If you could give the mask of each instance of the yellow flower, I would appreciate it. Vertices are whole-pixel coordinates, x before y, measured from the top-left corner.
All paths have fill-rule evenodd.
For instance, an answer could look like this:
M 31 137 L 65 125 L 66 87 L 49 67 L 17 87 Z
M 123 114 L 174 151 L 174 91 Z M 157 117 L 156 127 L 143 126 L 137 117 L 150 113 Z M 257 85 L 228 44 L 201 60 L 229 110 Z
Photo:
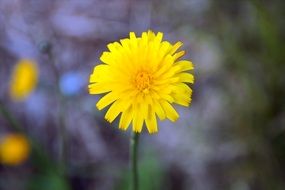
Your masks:
M 18 134 L 8 134 L 10 135 L 6 135 L 3 139 L 0 140 L 0 162 L 7 165 L 16 165 L 20 164 L 25 161 L 28 157 L 30 151 L 30 147 L 28 141 L 25 136 Z
M 38 72 L 36 64 L 34 61 L 27 59 L 21 59 L 15 66 L 12 73 L 10 83 L 10 96 L 13 100 L 17 101 L 21 101 L 27 98 L 30 93 L 32 92 L 35 87 L 37 83 L 38 77 Z
M 178 60 L 184 55 L 185 51 L 175 52 L 182 46 L 182 42 L 178 42 L 173 45 L 167 41 L 162 41 L 163 33 L 159 32 L 156 34 L 151 31 L 141 33 L 141 37 L 136 37 L 135 33 L 130 32 L 130 38 L 123 39 L 118 42 L 111 43 L 107 46 L 109 51 L 103 52 L 100 58 L 103 64 L 96 65 L 93 72 L 90 76 L 89 94 L 106 94 L 98 102 L 95 106 L 100 110 L 111 104 L 104 118 L 111 122 L 121 113 L 119 128 L 123 130 L 127 129 L 131 122 L 135 132 L 141 132 L 144 122 L 150 134 L 158 131 L 156 115 L 161 120 L 167 118 L 172 121 L 176 121 L 179 116 L 171 104 L 175 103 L 184 106 L 190 106 L 192 90 L 186 83 L 193 83 L 194 79 L 193 75 L 185 71 L 193 70 L 193 66 L 192 62 L 185 60 Z

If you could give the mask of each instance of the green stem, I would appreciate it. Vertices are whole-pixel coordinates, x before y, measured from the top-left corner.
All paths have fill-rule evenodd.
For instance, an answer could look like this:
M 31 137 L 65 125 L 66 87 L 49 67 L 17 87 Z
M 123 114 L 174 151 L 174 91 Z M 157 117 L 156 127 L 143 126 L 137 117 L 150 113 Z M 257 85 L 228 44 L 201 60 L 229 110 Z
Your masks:
M 130 185 L 131 189 L 129 190 L 138 190 L 139 188 L 139 184 L 138 169 L 137 165 L 138 159 L 138 147 L 139 137 L 139 133 L 133 132 L 130 141 L 130 152 L 131 170 L 131 183 L 130 181 L 131 187 Z
M 65 101 L 64 97 L 61 93 L 59 84 L 60 80 L 60 73 L 56 66 L 56 61 L 54 58 L 52 51 L 52 46 L 50 45 L 46 52 L 49 58 L 51 67 L 55 75 L 56 83 L 56 96 L 58 100 L 59 104 L 58 121 L 58 128 L 59 136 L 58 155 L 58 160 L 63 172 L 65 171 L 66 160 L 67 150 L 66 148 L 67 140 L 66 128 L 64 119 L 65 115 L 64 116 L 65 108 Z
M 6 118 L 11 125 L 11 127 L 15 130 L 19 132 L 23 132 L 23 130 L 18 122 L 12 115 L 13 114 L 10 114 L 9 110 L 6 108 L 2 102 L 1 100 L 0 102 L 0 111 L 2 115 Z

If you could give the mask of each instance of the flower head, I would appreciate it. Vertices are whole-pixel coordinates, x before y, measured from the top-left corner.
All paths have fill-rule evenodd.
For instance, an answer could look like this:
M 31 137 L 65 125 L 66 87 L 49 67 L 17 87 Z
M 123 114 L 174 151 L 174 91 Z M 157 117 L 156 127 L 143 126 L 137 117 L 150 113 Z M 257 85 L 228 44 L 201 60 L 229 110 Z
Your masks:
M 161 120 L 167 118 L 172 121 L 176 121 L 179 116 L 171 104 L 175 103 L 184 106 L 190 106 L 192 90 L 186 83 L 194 83 L 194 76 L 186 71 L 193 70 L 193 66 L 192 62 L 185 60 L 178 60 L 184 55 L 185 51 L 176 51 L 182 46 L 182 42 L 178 42 L 173 44 L 167 41 L 162 41 L 163 33 L 160 32 L 156 34 L 151 31 L 141 33 L 141 37 L 136 37 L 135 33 L 130 32 L 130 38 L 123 39 L 118 42 L 108 44 L 109 51 L 104 52 L 100 58 L 103 63 L 95 66 L 94 70 L 90 77 L 89 94 L 105 94 L 98 102 L 95 106 L 100 110 L 111 104 L 105 116 L 110 123 L 121 113 L 119 128 L 123 130 L 127 129 L 131 122 L 135 132 L 142 132 L 143 124 L 145 123 L 149 133 L 153 133 L 158 131 L 157 124 L 157 117 Z
M 38 72 L 37 67 L 34 61 L 27 59 L 21 59 L 15 66 L 12 73 L 10 83 L 10 96 L 13 100 L 17 101 L 21 101 L 27 98 L 30 93 L 32 92 L 35 87 L 37 83 L 38 77 Z
M 28 141 L 25 136 L 18 134 L 9 134 L 0 139 L 0 162 L 7 165 L 16 165 L 20 164 L 25 161 L 28 157 L 30 151 L 30 147 Z

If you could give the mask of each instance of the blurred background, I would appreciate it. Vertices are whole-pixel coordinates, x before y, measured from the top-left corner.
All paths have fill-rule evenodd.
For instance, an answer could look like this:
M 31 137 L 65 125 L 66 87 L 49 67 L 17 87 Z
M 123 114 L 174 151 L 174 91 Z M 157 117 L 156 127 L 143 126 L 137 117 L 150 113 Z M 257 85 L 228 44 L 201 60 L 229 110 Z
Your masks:
M 94 66 L 99 63 L 99 55 L 105 50 L 108 43 L 128 36 L 129 31 L 134 31 L 138 34 L 149 29 L 165 32 L 164 39 L 174 42 L 183 40 L 187 59 L 192 60 L 195 65 L 196 82 L 193 87 L 192 105 L 188 108 L 177 107 L 181 117 L 175 124 L 167 121 L 160 122 L 159 134 L 149 135 L 145 130 L 140 139 L 139 164 L 140 186 L 142 190 L 224 190 L 285 190 L 285 39 L 285 2 L 281 0 L 270 1 L 252 0 L 176 0 L 111 0 L 107 1 L 93 0 L 87 1 L 65 0 L 0 0 L 0 7 L 0 137 L 2 144 L 2 151 L 16 150 L 19 155 L 2 159 L 0 166 L 0 190 L 91 190 L 128 189 L 129 145 L 130 129 L 126 132 L 118 130 L 116 121 L 111 125 L 104 120 L 104 111 L 99 113 L 95 105 L 100 96 L 92 96 L 88 94 L 88 80 Z M 10 91 L 16 64 L 27 59 L 33 62 L 38 75 L 37 84 L 31 94 L 20 101 L 12 97 Z

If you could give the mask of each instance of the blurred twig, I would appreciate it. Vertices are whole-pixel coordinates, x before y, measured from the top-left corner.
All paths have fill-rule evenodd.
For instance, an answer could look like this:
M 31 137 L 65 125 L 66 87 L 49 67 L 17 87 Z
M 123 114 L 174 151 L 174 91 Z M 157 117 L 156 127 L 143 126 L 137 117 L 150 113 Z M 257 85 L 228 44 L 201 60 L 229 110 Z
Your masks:
M 42 53 L 47 54 L 48 57 L 50 62 L 50 65 L 55 75 L 56 83 L 56 93 L 59 103 L 58 122 L 58 129 L 60 137 L 59 140 L 58 153 L 58 157 L 59 163 L 62 168 L 63 172 L 65 169 L 65 167 L 67 150 L 65 145 L 67 144 L 67 139 L 66 128 L 64 120 L 65 104 L 64 96 L 61 93 L 59 84 L 60 82 L 60 74 L 56 66 L 56 61 L 53 54 L 52 50 L 52 46 L 51 44 L 47 42 L 42 42 L 44 43 L 40 44 L 40 49 Z
M 5 118 L 6 118 L 11 125 L 12 128 L 13 126 L 13 129 L 19 132 L 23 132 L 23 129 L 22 129 L 17 121 L 4 105 L 2 101 L 0 101 L 0 109 L 1 113 L 4 117 Z

